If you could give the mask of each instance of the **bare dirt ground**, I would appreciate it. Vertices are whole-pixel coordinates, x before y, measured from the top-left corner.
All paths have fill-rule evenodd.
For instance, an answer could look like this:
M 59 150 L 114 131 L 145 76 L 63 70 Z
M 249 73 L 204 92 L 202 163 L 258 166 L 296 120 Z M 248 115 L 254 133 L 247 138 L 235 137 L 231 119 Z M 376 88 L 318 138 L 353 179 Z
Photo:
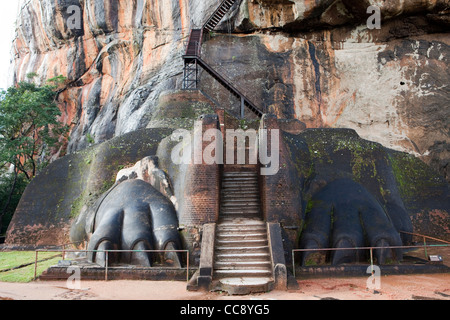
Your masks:
M 450 274 L 382 276 L 379 290 L 367 290 L 367 278 L 334 278 L 299 280 L 299 289 L 287 291 L 273 291 L 268 293 L 242 296 L 231 296 L 218 292 L 211 293 L 197 292 L 187 292 L 185 282 L 125 281 L 81 281 L 81 290 L 69 290 L 66 282 L 43 282 L 39 281 L 26 284 L 10 283 L 0 283 L 0 300 L 229 300 L 315 300 L 328 299 L 351 300 L 450 300 Z

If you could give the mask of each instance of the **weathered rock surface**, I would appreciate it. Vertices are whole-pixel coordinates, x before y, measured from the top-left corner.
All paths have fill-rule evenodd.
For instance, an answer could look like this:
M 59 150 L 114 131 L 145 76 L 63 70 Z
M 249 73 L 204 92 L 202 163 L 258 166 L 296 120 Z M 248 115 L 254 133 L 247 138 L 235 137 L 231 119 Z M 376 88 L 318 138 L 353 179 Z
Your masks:
M 448 0 L 402 1 L 294 0 L 242 0 L 218 28 L 224 31 L 243 32 L 229 37 L 217 36 L 205 44 L 204 57 L 222 70 L 231 79 L 253 94 L 255 103 L 267 107 L 280 116 L 300 119 L 310 127 L 346 127 L 355 129 L 363 138 L 379 142 L 388 147 L 408 152 L 420 157 L 449 179 L 449 75 L 448 71 L 449 39 L 449 4 Z M 219 4 L 221 0 L 193 0 L 171 1 L 143 0 L 128 1 L 72 0 L 68 1 L 24 0 L 18 19 L 16 38 L 14 42 L 14 64 L 13 81 L 23 80 L 28 72 L 37 72 L 42 80 L 61 74 L 69 79 L 59 98 L 64 120 L 73 127 L 68 148 L 69 153 L 88 147 L 88 136 L 99 142 L 148 126 L 161 92 L 181 88 L 183 44 L 191 27 L 200 27 Z M 379 5 L 381 10 L 381 30 L 370 30 L 366 27 L 367 9 L 371 5 Z M 69 29 L 67 23 L 76 13 L 66 11 L 70 6 L 79 6 L 81 14 L 80 29 Z M 204 75 L 202 85 L 215 89 L 216 85 Z M 216 101 L 228 101 L 228 97 L 215 93 Z

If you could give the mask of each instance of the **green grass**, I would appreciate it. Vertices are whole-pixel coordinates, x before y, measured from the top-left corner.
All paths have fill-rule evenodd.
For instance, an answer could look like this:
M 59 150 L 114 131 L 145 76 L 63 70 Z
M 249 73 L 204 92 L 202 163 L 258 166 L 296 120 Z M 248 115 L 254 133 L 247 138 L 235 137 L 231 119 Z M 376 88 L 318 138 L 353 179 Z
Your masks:
M 19 282 L 26 283 L 34 280 L 35 264 L 34 265 L 35 257 L 35 252 L 26 251 L 24 252 L 0 252 L 0 282 Z M 51 258 L 52 259 L 46 261 L 38 262 L 37 275 L 38 277 L 47 269 L 51 266 L 56 264 L 62 259 L 60 256 L 53 258 L 59 252 L 43 252 L 38 254 L 38 261 Z M 19 269 L 2 272 L 1 271 L 17 267 L 29 263 L 33 263 L 30 265 Z

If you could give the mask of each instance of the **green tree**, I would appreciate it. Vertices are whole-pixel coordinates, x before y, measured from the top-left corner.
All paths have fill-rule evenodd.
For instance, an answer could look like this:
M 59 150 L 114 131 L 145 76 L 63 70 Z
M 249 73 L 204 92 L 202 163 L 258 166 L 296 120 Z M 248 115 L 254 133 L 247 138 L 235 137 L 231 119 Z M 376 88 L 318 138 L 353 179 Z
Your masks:
M 51 79 L 44 85 L 40 86 L 31 81 L 35 74 L 29 74 L 29 81 L 24 81 L 0 93 L 0 188 L 3 188 L 0 192 L 0 233 L 3 219 L 7 215 L 11 216 L 11 211 L 15 210 L 13 203 L 17 202 L 18 193 L 23 192 L 24 186 L 32 180 L 38 172 L 48 164 L 53 154 L 61 147 L 69 128 L 58 121 L 61 113 L 56 103 L 58 85 L 65 80 L 61 76 Z

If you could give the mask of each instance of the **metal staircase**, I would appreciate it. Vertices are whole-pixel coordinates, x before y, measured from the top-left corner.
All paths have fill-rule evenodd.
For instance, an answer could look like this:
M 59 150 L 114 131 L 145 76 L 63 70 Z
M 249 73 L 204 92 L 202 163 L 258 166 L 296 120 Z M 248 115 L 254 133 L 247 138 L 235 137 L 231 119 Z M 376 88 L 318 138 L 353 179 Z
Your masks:
M 184 62 L 184 68 L 183 89 L 186 90 L 193 89 L 197 89 L 198 79 L 198 66 L 197 59 L 200 55 L 201 46 L 202 42 L 203 34 L 203 29 L 192 29 L 189 38 L 186 48 L 185 56 L 183 56 Z
M 237 88 L 229 81 L 215 70 L 202 59 L 201 58 L 201 50 L 203 35 L 206 32 L 212 31 L 218 24 L 224 16 L 237 1 L 238 0 L 224 0 L 216 11 L 208 20 L 205 24 L 202 29 L 191 29 L 191 31 L 187 45 L 185 55 L 183 56 L 184 62 L 184 68 L 183 89 L 187 90 L 192 89 L 197 89 L 198 81 L 198 68 L 199 66 L 204 70 L 223 86 L 227 90 L 233 95 L 239 99 L 241 104 L 241 119 L 245 116 L 244 111 L 246 107 L 253 113 L 260 118 L 264 115 L 264 112 L 251 101 Z
M 203 26 L 203 30 L 209 32 L 215 29 L 215 28 L 220 22 L 226 14 L 237 1 L 238 0 L 224 0 L 218 8 L 214 13 Z

